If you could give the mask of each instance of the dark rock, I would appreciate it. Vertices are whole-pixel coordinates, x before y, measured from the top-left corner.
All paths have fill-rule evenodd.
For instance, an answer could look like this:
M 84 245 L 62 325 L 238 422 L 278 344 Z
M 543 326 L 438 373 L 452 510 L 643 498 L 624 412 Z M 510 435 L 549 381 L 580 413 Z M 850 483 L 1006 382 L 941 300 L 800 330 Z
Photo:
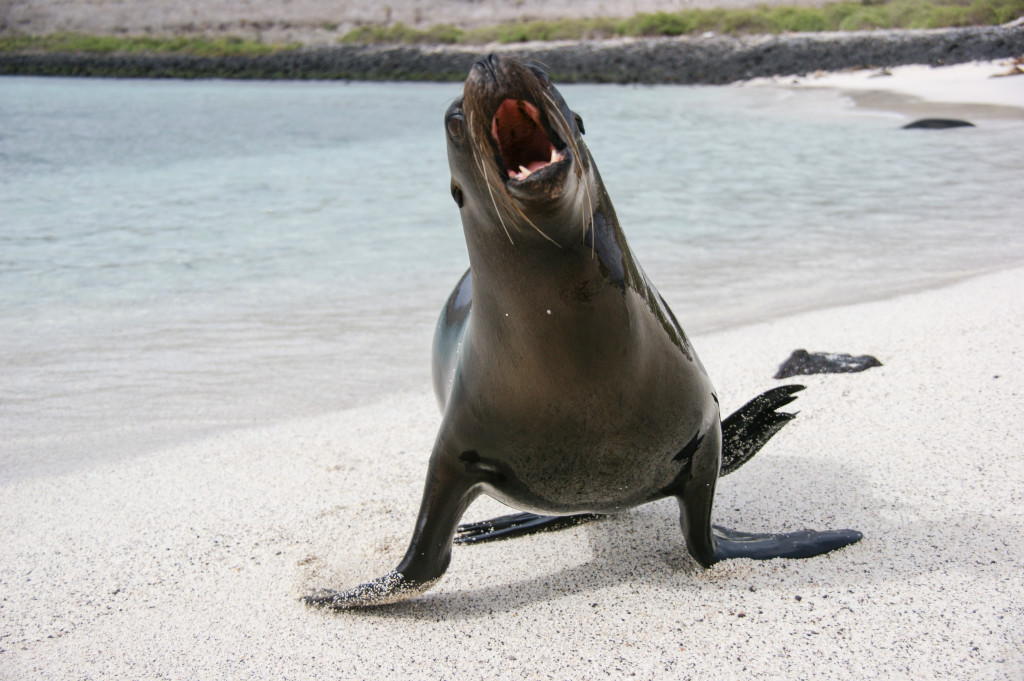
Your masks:
M 780 367 L 774 378 L 779 379 L 799 375 L 805 375 L 831 373 L 851 373 L 860 372 L 872 367 L 882 366 L 881 362 L 871 355 L 853 356 L 847 354 L 829 353 L 809 353 L 802 348 L 794 351 L 791 355 Z
M 944 129 L 960 127 L 975 127 L 974 124 L 963 120 L 935 118 L 928 118 L 915 121 L 901 127 L 904 129 Z

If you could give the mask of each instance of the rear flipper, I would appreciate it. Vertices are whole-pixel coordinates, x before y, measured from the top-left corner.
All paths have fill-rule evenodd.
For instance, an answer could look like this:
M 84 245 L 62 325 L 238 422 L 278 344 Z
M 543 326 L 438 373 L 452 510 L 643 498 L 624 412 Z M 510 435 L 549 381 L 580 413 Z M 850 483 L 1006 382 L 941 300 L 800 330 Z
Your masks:
M 760 395 L 747 403 L 722 422 L 723 437 L 721 475 L 732 473 L 752 458 L 774 434 L 796 416 L 796 414 L 775 411 L 797 399 L 793 394 L 805 388 L 800 385 L 788 385 L 775 388 Z M 555 530 L 604 517 L 598 514 L 584 514 L 568 516 L 543 516 L 530 513 L 518 513 L 475 523 L 459 525 L 454 543 L 460 544 L 475 543 L 510 538 L 539 532 Z
M 748 402 L 722 422 L 722 458 L 719 476 L 724 476 L 733 472 L 751 459 L 771 437 L 796 416 L 794 413 L 778 412 L 778 409 L 796 400 L 795 393 L 804 389 L 803 385 L 786 385 L 768 391 Z
M 816 556 L 855 543 L 863 537 L 862 533 L 855 530 L 832 530 L 822 531 L 806 530 L 789 533 L 776 534 L 768 533 L 762 534 L 737 531 L 715 525 L 714 529 L 715 539 L 715 562 L 733 558 L 748 558 L 756 560 L 763 560 L 775 558 L 806 558 Z
M 498 517 L 484 521 L 459 525 L 454 543 L 463 544 L 502 539 L 545 531 L 549 531 L 573 526 L 605 517 L 604 515 L 587 513 L 567 516 L 545 516 L 525 512 Z

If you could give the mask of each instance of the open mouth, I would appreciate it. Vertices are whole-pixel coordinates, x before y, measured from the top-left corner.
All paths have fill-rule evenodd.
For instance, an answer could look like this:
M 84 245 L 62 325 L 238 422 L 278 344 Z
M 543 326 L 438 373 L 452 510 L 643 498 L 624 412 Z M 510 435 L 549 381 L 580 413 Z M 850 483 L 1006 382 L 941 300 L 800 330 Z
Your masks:
M 545 131 L 540 121 L 540 112 L 536 106 L 524 100 L 514 99 L 505 99 L 498 108 L 492 120 L 491 133 L 495 141 L 505 170 L 510 179 L 518 181 L 526 180 L 539 171 L 565 159 L 565 153 L 558 150 Z

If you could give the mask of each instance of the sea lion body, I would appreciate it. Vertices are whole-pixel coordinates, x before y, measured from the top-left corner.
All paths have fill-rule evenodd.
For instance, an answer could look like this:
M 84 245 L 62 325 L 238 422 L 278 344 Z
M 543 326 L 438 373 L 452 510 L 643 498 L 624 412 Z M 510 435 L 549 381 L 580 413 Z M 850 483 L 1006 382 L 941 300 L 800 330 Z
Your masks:
M 722 468 L 722 426 L 713 385 L 674 315 L 633 257 L 597 169 L 582 139 L 582 123 L 540 69 L 493 55 L 474 65 L 462 97 L 450 106 L 445 117 L 453 195 L 460 210 L 471 265 L 443 307 L 434 339 L 434 387 L 443 416 L 430 461 L 420 511 L 407 555 L 391 573 L 345 592 L 326 591 L 306 598 L 308 603 L 340 608 L 387 604 L 429 588 L 446 571 L 459 518 L 475 497 L 483 492 L 513 507 L 541 514 L 612 513 L 672 495 L 679 500 L 684 538 L 691 555 L 704 567 L 727 557 L 811 556 L 860 539 L 854 531 L 765 535 L 712 532 L 711 511 L 715 484 Z M 798 387 L 788 387 L 758 398 L 731 418 L 735 455 L 734 470 L 792 416 L 773 413 Z
M 689 442 L 717 428 L 719 417 L 712 384 L 681 330 L 675 329 L 679 348 L 650 309 L 650 302 L 631 286 L 624 290 L 599 281 L 601 265 L 587 254 L 561 252 L 558 257 L 581 262 L 580 272 L 556 262 L 544 271 L 559 273 L 543 282 L 540 273 L 529 277 L 536 288 L 520 301 L 507 292 L 496 310 L 474 301 L 463 311 L 455 305 L 472 281 L 469 272 L 452 295 L 439 322 L 434 357 L 436 368 L 435 388 L 444 416 L 441 432 L 457 433 L 477 468 L 500 471 L 500 475 L 483 483 L 483 492 L 513 507 L 544 514 L 601 513 L 615 512 L 664 497 L 666 487 L 681 470 L 675 457 Z M 585 304 L 573 299 L 582 280 L 590 285 Z M 645 291 L 661 302 L 653 286 Z

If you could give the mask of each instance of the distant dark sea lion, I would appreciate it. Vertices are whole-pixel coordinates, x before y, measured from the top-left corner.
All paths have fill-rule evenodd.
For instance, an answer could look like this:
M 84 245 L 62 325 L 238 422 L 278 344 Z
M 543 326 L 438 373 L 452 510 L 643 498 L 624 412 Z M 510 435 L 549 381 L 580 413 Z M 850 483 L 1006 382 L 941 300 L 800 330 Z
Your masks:
M 927 118 L 918 120 L 902 126 L 902 129 L 944 129 L 960 127 L 975 127 L 973 123 L 965 121 L 953 119 L 931 118 Z
M 774 378 L 779 379 L 799 375 L 805 375 L 835 373 L 851 373 L 860 372 L 873 367 L 883 366 L 881 362 L 871 355 L 853 356 L 847 354 L 829 353 L 810 353 L 804 349 L 797 349 L 791 355 L 780 367 Z
M 542 523 L 550 516 L 617 512 L 669 496 L 678 499 L 683 536 L 692 558 L 705 567 L 727 558 L 809 557 L 857 542 L 862 534 L 852 530 L 753 535 L 711 525 L 714 489 L 721 472 L 736 469 L 792 417 L 775 409 L 791 401 L 798 386 L 783 386 L 758 397 L 721 424 L 716 393 L 688 338 L 631 253 L 598 171 L 582 138 L 583 126 L 541 69 L 494 55 L 475 63 L 465 84 L 464 96 L 452 103 L 445 116 L 452 195 L 460 209 L 471 264 L 442 309 L 434 341 L 434 386 L 443 414 L 428 468 L 421 506 L 407 553 L 392 572 L 347 591 L 322 591 L 305 598 L 310 605 L 339 608 L 383 605 L 408 598 L 436 584 L 449 565 L 454 534 L 464 511 L 481 492 L 530 513 Z

